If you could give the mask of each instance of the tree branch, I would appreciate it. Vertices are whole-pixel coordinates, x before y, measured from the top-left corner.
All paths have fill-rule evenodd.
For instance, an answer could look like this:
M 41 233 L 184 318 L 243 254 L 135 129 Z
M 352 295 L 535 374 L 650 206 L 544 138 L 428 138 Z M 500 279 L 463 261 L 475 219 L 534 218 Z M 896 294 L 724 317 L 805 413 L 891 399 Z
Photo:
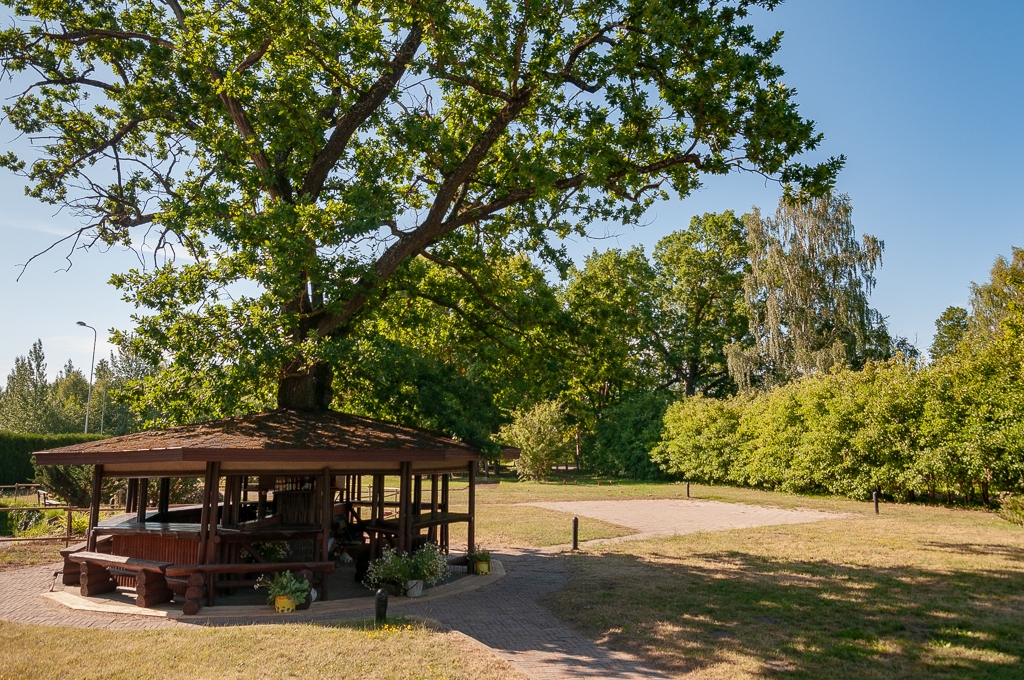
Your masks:
M 484 292 L 482 287 L 476 279 L 461 267 L 453 262 L 432 254 L 428 251 L 424 249 L 419 252 L 427 259 L 437 264 L 451 269 L 457 272 L 463 279 L 467 281 L 474 290 L 479 298 L 486 304 L 498 312 L 510 322 L 516 326 L 520 325 L 518 321 L 509 313 L 497 304 Z
M 131 40 L 142 40 L 171 49 L 175 49 L 175 45 L 168 40 L 144 33 L 120 31 L 107 29 L 83 29 L 61 33 L 44 33 L 43 36 L 50 39 L 63 41 L 75 46 L 79 46 L 102 39 Z
M 329 139 L 313 161 L 303 180 L 302 193 L 313 198 L 317 198 L 331 170 L 344 153 L 348 143 L 357 130 L 379 107 L 400 81 L 421 43 L 422 37 L 422 26 L 414 24 L 385 72 L 367 91 L 362 94 L 349 111 L 339 118 Z

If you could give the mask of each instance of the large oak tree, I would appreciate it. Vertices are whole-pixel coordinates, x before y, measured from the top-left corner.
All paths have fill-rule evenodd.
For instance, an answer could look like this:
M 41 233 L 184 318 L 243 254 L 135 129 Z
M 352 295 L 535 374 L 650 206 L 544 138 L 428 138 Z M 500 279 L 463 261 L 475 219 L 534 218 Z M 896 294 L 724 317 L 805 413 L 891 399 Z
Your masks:
M 773 9 L 778 0 L 377 1 L 283 0 L 3 0 L 15 19 L 0 35 L 0 63 L 11 82 L 4 124 L 32 140 L 28 152 L 3 154 L 2 165 L 26 177 L 30 194 L 82 219 L 64 245 L 127 244 L 149 257 L 148 263 L 113 280 L 137 307 L 135 349 L 162 356 L 167 366 L 160 379 L 167 391 L 209 401 L 219 413 L 257 407 L 275 390 L 278 406 L 306 409 L 329 407 L 334 373 L 351 361 L 352 329 L 387 297 L 397 276 L 418 256 L 449 266 L 461 277 L 488 276 L 482 252 L 495 242 L 538 258 L 557 257 L 557 240 L 598 220 L 636 222 L 654 199 L 692 193 L 705 175 L 748 169 L 812 194 L 828 187 L 842 159 L 811 166 L 798 161 L 822 139 L 800 114 L 774 60 L 782 36 L 758 39 L 748 19 L 751 9 Z M 484 263 L 475 270 L 459 265 L 462 260 Z

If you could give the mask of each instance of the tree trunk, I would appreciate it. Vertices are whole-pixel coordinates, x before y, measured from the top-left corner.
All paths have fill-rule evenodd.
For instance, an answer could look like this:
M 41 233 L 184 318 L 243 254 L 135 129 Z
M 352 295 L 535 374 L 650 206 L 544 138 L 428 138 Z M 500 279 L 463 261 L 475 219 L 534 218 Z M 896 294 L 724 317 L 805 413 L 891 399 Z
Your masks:
M 684 382 L 685 388 L 685 395 L 688 397 L 693 397 L 696 393 L 697 371 L 697 361 L 693 359 L 687 360 L 687 370 Z
M 319 362 L 300 371 L 287 371 L 287 375 L 279 380 L 278 391 L 278 408 L 306 411 L 322 411 L 329 410 L 333 396 L 332 382 L 333 378 L 333 368 L 327 362 Z

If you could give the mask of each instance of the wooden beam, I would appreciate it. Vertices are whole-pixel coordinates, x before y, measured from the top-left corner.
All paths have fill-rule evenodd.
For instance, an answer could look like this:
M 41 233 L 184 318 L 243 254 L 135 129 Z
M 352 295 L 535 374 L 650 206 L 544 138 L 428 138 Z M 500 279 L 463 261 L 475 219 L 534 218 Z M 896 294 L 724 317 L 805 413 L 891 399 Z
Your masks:
M 91 551 L 95 549 L 96 543 L 96 539 L 94 531 L 98 524 L 99 520 L 99 511 L 101 499 L 101 488 L 103 476 L 103 465 L 96 465 L 93 470 L 89 522 L 89 528 L 87 542 L 87 550 Z

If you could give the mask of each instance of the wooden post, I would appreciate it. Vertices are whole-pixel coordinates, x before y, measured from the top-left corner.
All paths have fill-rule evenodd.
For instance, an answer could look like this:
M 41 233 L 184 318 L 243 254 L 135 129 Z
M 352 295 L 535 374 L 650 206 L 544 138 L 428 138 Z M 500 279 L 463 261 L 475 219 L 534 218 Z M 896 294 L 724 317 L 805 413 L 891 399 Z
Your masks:
M 99 518 L 99 511 L 101 492 L 101 487 L 103 476 L 103 465 L 95 465 L 93 473 L 89 521 L 89 529 L 87 539 L 88 551 L 95 551 L 96 543 L 95 530 L 98 524 Z
M 146 520 L 146 516 L 148 504 L 148 496 L 149 478 L 142 478 L 139 480 L 138 495 L 138 506 L 136 516 L 136 521 L 143 524 Z
M 410 546 L 407 539 L 410 510 L 409 496 L 411 491 L 410 486 L 411 486 L 410 463 L 402 462 L 400 466 L 399 499 L 398 534 L 398 549 L 399 553 L 403 553 L 410 552 Z
M 329 541 L 331 534 L 334 510 L 333 495 L 331 487 L 331 477 L 329 468 L 324 468 L 317 484 L 321 487 L 321 523 L 322 541 L 319 552 L 321 561 L 328 561 Z
M 320 483 L 322 487 L 322 514 L 321 518 L 322 536 L 321 561 L 328 561 L 334 512 L 334 503 L 330 469 L 325 467 L 321 476 Z M 321 588 L 320 595 L 321 599 L 326 601 L 328 597 L 328 576 L 327 572 L 321 572 L 320 584 Z
M 412 515 L 417 515 L 421 514 L 422 494 L 422 475 L 415 475 L 414 480 L 413 502 L 412 507 Z
M 441 501 L 440 508 L 441 512 L 445 513 L 449 512 L 449 485 L 451 474 L 446 472 L 442 477 L 441 481 L 442 485 L 441 490 Z M 447 554 L 450 552 L 449 547 L 449 526 L 446 522 L 441 528 L 441 535 L 440 537 L 442 550 Z
M 468 508 L 469 518 L 467 534 L 468 552 L 470 553 L 475 552 L 475 493 L 476 471 L 477 463 L 474 461 L 469 463 L 468 468 Z
M 439 475 L 436 474 L 431 474 L 431 493 L 430 510 L 432 521 L 436 516 L 438 511 Z M 438 543 L 438 534 L 436 525 L 431 525 L 429 532 L 429 540 L 434 543 Z
M 205 564 L 209 526 L 210 504 L 210 492 L 212 484 L 212 472 L 214 463 L 207 461 L 203 490 L 200 524 L 200 544 L 198 548 L 198 564 Z
M 164 477 L 160 479 L 158 502 L 158 512 L 162 517 L 163 521 L 167 521 L 166 518 L 169 508 L 170 477 Z
M 205 553 L 205 564 L 219 563 L 220 557 L 217 551 L 217 536 L 220 474 L 220 463 L 215 461 L 208 465 L 209 482 L 208 486 L 209 496 L 209 511 L 207 517 L 208 522 L 206 534 Z M 207 606 L 213 606 L 215 602 L 216 590 L 216 574 L 210 574 L 206 580 L 207 594 L 206 592 Z
M 133 513 L 137 511 L 138 487 L 138 478 L 132 478 L 127 480 L 127 484 L 125 504 L 125 513 Z

